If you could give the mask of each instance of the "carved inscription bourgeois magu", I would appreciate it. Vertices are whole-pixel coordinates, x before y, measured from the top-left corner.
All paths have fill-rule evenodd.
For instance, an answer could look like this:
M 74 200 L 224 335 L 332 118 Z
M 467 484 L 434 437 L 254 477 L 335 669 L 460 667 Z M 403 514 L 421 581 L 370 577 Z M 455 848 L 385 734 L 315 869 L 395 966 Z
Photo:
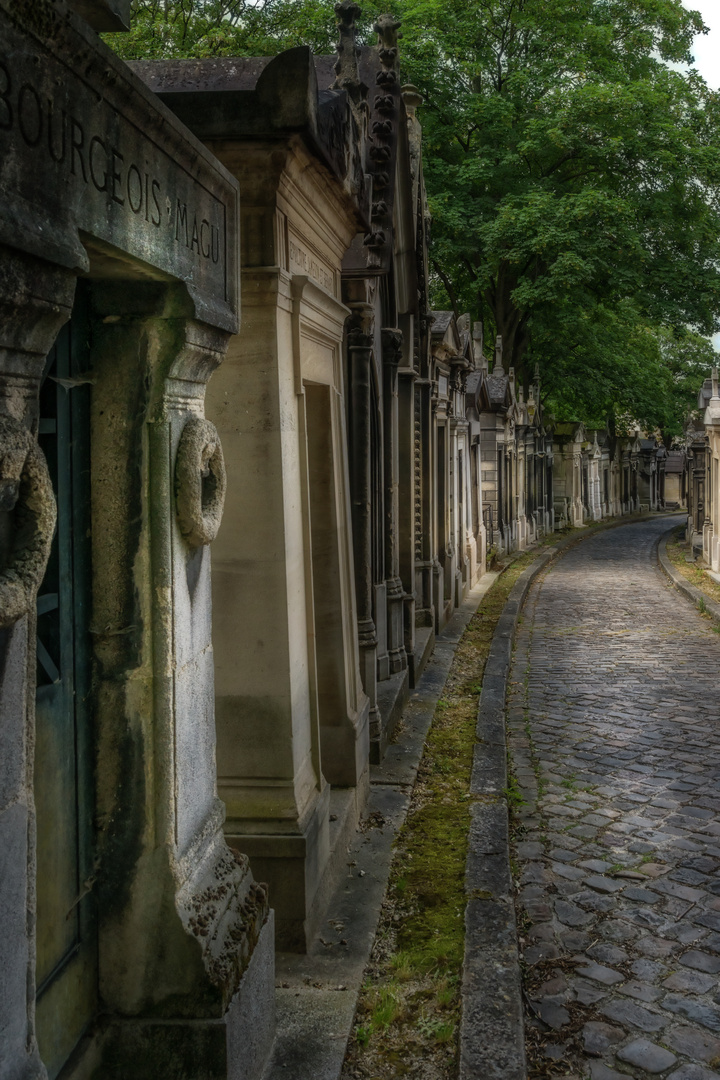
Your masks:
M 164 192 L 162 179 L 149 170 L 147 160 L 139 161 L 123 148 L 122 129 L 116 142 L 94 127 L 91 116 L 81 118 L 43 94 L 31 82 L 14 79 L 9 66 L 0 61 L 0 130 L 17 131 L 26 147 L 47 157 L 57 166 L 62 167 L 70 180 L 102 194 L 113 204 L 157 229 L 167 225 L 174 241 L 185 246 L 199 258 L 219 263 L 221 251 L 220 227 L 176 196 Z
M 197 315 L 236 333 L 239 313 L 238 236 L 239 186 L 225 169 L 180 123 L 145 86 L 133 70 L 97 41 L 89 43 L 85 26 L 60 4 L 51 34 L 44 36 L 33 15 L 34 4 L 0 0 L 0 244 L 9 244 L 78 272 L 92 272 L 93 260 L 109 257 L 124 262 L 123 255 L 186 284 Z

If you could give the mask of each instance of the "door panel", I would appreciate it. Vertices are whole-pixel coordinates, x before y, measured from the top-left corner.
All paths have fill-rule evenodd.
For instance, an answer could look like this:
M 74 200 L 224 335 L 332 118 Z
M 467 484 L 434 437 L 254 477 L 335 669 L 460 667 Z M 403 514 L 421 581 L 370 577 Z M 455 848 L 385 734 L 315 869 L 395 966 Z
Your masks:
M 35 794 L 37 818 L 37 1031 L 41 1055 L 53 1080 L 88 1025 L 96 1008 L 97 985 L 96 938 L 93 902 L 92 805 L 92 751 L 89 720 L 90 654 L 88 646 L 89 566 L 89 385 L 78 379 L 87 369 L 87 327 L 80 294 L 71 323 L 65 327 L 49 357 L 41 390 L 39 440 L 48 461 L 58 505 L 58 523 L 48 567 L 38 598 Z

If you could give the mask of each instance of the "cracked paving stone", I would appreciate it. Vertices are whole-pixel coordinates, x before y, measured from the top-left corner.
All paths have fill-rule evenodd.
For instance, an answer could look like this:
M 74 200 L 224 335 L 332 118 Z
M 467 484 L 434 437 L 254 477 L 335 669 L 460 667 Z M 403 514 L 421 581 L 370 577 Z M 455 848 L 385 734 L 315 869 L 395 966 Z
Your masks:
M 623 893 L 623 899 L 629 899 L 634 901 L 652 904 L 659 902 L 662 898 L 659 894 L 643 888 L 634 886 L 628 886 Z
M 703 1062 L 713 1062 L 717 1059 L 720 1060 L 720 1041 L 705 1030 L 691 1027 L 678 1027 L 668 1033 L 664 1041 L 676 1051 L 688 1057 L 694 1057 Z
M 674 942 L 648 935 L 640 939 L 635 946 L 638 952 L 646 956 L 657 959 L 667 957 L 673 952 L 676 947 Z
M 554 906 L 557 917 L 565 926 L 576 927 L 586 926 L 593 921 L 593 915 L 583 911 L 575 905 L 561 900 L 557 900 Z
M 653 981 L 658 979 L 667 974 L 667 969 L 665 965 L 652 960 L 644 959 L 640 959 L 633 962 L 629 970 L 640 979 L 647 981 Z
M 639 933 L 638 929 L 622 922 L 609 920 L 602 924 L 599 928 L 600 935 L 608 940 L 626 943 L 632 941 L 638 937 Z
M 720 973 L 720 958 L 698 950 L 691 950 L 679 956 L 678 960 L 680 964 L 693 969 L 710 974 Z
M 560 957 L 561 953 L 557 945 L 552 942 L 544 942 L 539 945 L 532 946 L 524 951 L 523 956 L 525 963 L 531 966 L 542 961 L 556 959 Z
M 571 952 L 578 952 L 587 949 L 591 943 L 590 935 L 583 931 L 568 931 L 561 936 L 561 941 L 565 949 Z
M 631 1001 L 615 999 L 604 1005 L 600 1011 L 611 1020 L 630 1026 L 637 1027 L 646 1032 L 655 1032 L 663 1028 L 670 1020 Z
M 628 952 L 615 945 L 610 944 L 599 943 L 586 950 L 588 955 L 594 960 L 602 964 L 610 965 L 627 962 L 628 958 Z
M 518 851 L 518 855 L 523 859 L 538 859 L 543 855 L 544 849 L 544 845 L 539 842 L 522 842 L 517 845 Z
M 591 1006 L 604 999 L 607 995 L 607 989 L 601 991 L 598 986 L 577 979 L 574 984 L 574 988 L 577 1001 L 584 1005 Z
M 652 1003 L 658 1000 L 662 995 L 662 991 L 654 987 L 647 984 L 634 981 L 630 981 L 617 988 L 619 992 L 634 999 L 648 1003 Z
M 694 971 L 678 971 L 663 981 L 663 986 L 668 989 L 698 994 L 704 994 L 717 984 L 717 978 Z
M 615 1070 L 610 1068 L 601 1062 L 589 1062 L 591 1080 L 627 1080 L 627 1073 L 619 1073 Z
M 624 1040 L 626 1033 L 623 1029 L 601 1022 L 592 1021 L 585 1024 L 582 1030 L 582 1035 L 584 1047 L 587 1053 L 600 1056 L 613 1045 Z
M 677 1058 L 667 1050 L 660 1046 L 645 1039 L 637 1039 L 618 1051 L 617 1057 L 621 1060 L 652 1074 L 660 1073 L 671 1067 L 677 1062 Z
M 570 1016 L 567 1010 L 561 1005 L 554 1003 L 544 1002 L 539 1005 L 539 1012 L 542 1019 L 546 1024 L 554 1030 L 559 1030 L 570 1022 Z
M 555 849 L 550 851 L 549 856 L 551 859 L 557 862 L 562 862 L 573 863 L 577 858 L 577 852 L 572 851 L 560 848 Z
M 596 963 L 592 963 L 576 969 L 578 974 L 586 978 L 589 978 L 604 985 L 609 986 L 615 985 L 616 983 L 624 981 L 625 976 L 618 972 L 605 966 Z
M 677 924 L 667 926 L 664 931 L 667 936 L 673 938 L 682 945 L 688 945 L 693 943 L 702 941 L 706 935 L 707 931 L 700 927 L 687 923 L 675 923 Z
M 585 885 L 593 889 L 603 893 L 615 893 L 625 888 L 625 883 L 597 875 L 586 877 Z
M 670 994 L 664 998 L 662 1004 L 663 1008 L 673 1013 L 682 1015 L 693 1022 L 698 1023 L 711 1030 L 720 1032 L 720 1011 L 715 1007 L 706 1004 L 698 1000 Z

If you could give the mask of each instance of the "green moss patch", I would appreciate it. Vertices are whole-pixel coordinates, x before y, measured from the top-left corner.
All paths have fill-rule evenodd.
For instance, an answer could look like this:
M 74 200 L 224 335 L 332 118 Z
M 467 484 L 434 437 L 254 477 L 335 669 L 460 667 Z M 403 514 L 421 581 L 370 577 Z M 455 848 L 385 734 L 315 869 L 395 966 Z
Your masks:
M 343 1080 L 376 1080 L 408 1076 L 430 1080 L 450 1080 L 457 1075 L 461 977 L 464 952 L 465 873 L 470 819 L 470 782 L 478 705 L 483 672 L 495 627 L 513 584 L 537 553 L 532 551 L 513 559 L 486 594 L 458 646 L 443 693 L 436 707 L 406 820 L 397 837 L 390 878 L 374 946 L 358 1006 L 356 1024 L 343 1071 Z

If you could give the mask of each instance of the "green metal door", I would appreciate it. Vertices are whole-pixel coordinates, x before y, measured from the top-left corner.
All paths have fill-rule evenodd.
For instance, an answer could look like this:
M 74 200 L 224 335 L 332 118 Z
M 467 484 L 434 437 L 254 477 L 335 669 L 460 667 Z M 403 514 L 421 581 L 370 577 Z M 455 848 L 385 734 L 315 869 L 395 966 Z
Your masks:
M 89 386 L 81 378 L 87 367 L 87 328 L 80 295 L 71 323 L 65 327 L 47 361 L 41 393 L 39 439 L 48 461 L 58 505 L 58 523 L 47 572 L 38 596 L 35 794 L 37 817 L 37 1030 L 39 1046 L 51 1080 L 55 1078 L 92 1019 L 97 1001 L 97 958 L 93 892 L 93 835 L 92 752 L 90 729 L 90 651 L 88 645 L 90 562 L 89 533 Z

